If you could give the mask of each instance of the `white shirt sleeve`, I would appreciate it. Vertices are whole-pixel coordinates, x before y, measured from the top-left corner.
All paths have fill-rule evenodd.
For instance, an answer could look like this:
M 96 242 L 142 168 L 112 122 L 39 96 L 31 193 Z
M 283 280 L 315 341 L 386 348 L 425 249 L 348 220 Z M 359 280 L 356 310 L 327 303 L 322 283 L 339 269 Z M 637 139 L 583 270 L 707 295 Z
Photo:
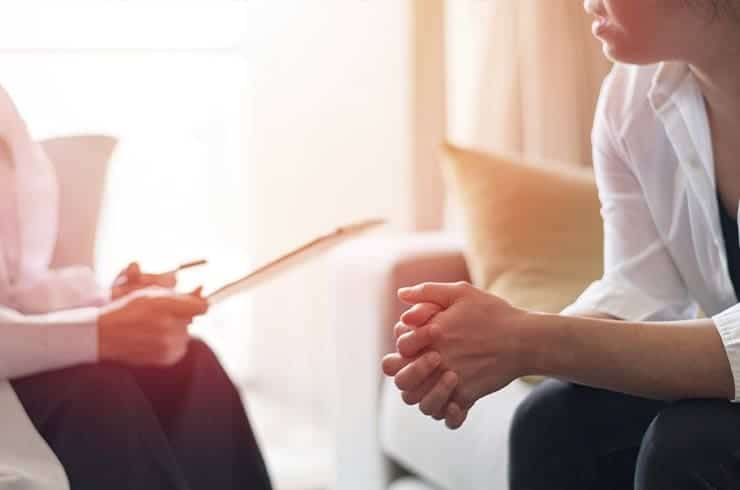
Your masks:
M 85 308 L 40 315 L 25 315 L 0 305 L 0 379 L 11 379 L 80 364 L 96 362 L 98 357 L 97 340 L 97 328 L 98 308 Z
M 601 211 L 604 223 L 604 273 L 603 278 L 589 286 L 575 302 L 564 310 L 562 314 L 573 315 L 592 313 L 601 313 L 625 320 L 638 321 L 644 320 L 663 321 L 689 318 L 695 315 L 696 308 L 670 254 L 660 236 L 637 178 L 629 164 L 629 160 L 608 120 L 604 102 L 606 98 L 602 93 L 592 135 L 594 151 L 594 169 L 602 207 Z
M 735 402 L 740 402 L 740 303 L 727 309 L 712 317 L 720 336 L 729 362 L 733 377 L 735 389 Z

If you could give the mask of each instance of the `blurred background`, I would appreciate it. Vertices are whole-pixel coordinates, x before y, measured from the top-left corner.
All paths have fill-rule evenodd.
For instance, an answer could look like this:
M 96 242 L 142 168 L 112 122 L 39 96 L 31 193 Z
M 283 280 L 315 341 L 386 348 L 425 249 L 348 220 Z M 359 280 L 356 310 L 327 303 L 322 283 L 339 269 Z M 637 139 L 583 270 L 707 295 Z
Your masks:
M 524 0 L 147 0 L 45 1 L 4 1 L 0 18 L 0 81 L 13 97 L 36 138 L 87 132 L 111 134 L 121 140 L 108 175 L 97 257 L 101 279 L 107 281 L 130 260 L 139 260 L 148 270 L 165 270 L 180 262 L 204 257 L 210 266 L 182 274 L 183 287 L 202 283 L 211 288 L 339 224 L 370 217 L 386 217 L 392 224 L 387 233 L 441 229 L 447 213 L 436 151 L 444 138 L 479 148 L 505 148 L 539 156 L 555 156 L 588 165 L 591 153 L 583 136 L 605 65 L 598 52 L 579 40 L 588 38 L 588 24 L 579 2 Z M 213 345 L 242 391 L 278 489 L 332 489 L 336 471 L 334 439 L 337 399 L 334 337 L 331 322 L 330 269 L 322 258 L 253 293 L 218 307 L 197 325 L 197 332 Z

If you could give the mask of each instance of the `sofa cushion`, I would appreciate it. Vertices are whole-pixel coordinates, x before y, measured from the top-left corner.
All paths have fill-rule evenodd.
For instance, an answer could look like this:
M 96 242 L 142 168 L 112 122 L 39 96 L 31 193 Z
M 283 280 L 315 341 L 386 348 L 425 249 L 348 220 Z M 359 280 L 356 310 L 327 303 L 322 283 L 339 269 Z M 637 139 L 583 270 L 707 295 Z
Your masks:
M 421 414 L 417 407 L 409 407 L 402 401 L 397 389 L 391 381 L 385 381 L 381 400 L 380 434 L 382 447 L 386 454 L 410 472 L 440 488 L 450 490 L 507 490 L 508 438 L 509 426 L 516 407 L 531 389 L 527 384 L 516 381 L 497 393 L 481 399 L 471 411 L 463 427 L 456 431 L 448 430 L 444 424 Z
M 487 154 L 446 144 L 443 148 L 444 175 L 448 191 L 459 206 L 466 237 L 466 258 L 474 284 L 509 301 L 516 306 L 537 311 L 555 313 L 572 303 L 587 286 L 602 275 L 602 225 L 598 195 L 592 170 L 553 162 L 527 162 L 515 157 Z
M 404 477 L 392 483 L 388 490 L 440 490 L 439 487 L 434 486 L 420 479 L 412 477 Z

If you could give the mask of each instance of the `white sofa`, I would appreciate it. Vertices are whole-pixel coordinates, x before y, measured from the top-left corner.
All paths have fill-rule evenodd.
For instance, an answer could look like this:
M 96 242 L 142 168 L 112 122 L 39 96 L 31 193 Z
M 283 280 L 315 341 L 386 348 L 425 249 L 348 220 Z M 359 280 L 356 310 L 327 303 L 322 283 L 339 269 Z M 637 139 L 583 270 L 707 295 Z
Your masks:
M 380 367 L 381 356 L 393 350 L 392 329 L 404 307 L 396 298 L 396 290 L 400 287 L 427 281 L 453 281 L 468 280 L 468 273 L 462 253 L 462 240 L 447 232 L 375 237 L 356 241 L 338 250 L 331 258 L 334 304 L 332 321 L 337 344 L 338 402 L 336 424 L 337 490 L 412 490 L 435 489 L 460 490 L 507 490 L 507 461 L 508 427 L 515 408 L 531 387 L 517 380 L 504 390 L 481 401 L 474 407 L 464 427 L 458 431 L 450 431 L 441 423 L 424 416 L 414 407 L 405 406 L 392 382 L 385 380 Z

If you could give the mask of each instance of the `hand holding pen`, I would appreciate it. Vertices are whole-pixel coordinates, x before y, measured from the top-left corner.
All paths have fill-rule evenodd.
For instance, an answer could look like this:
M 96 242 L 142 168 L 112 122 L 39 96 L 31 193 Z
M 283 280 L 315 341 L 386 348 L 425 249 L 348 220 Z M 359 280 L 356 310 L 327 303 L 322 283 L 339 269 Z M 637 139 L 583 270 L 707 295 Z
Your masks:
M 176 284 L 176 274 L 181 270 L 206 264 L 204 260 L 182 264 L 175 269 L 158 274 L 144 274 L 137 263 L 130 264 L 117 278 L 113 287 L 112 302 L 102 307 L 98 319 L 98 355 L 100 360 L 120 362 L 138 366 L 173 365 L 183 358 L 187 351 L 190 340 L 189 328 L 195 317 L 205 314 L 208 309 L 208 301 L 203 298 L 200 287 L 190 293 L 180 293 L 164 290 L 135 292 L 148 287 L 173 288 Z
M 113 284 L 111 298 L 115 300 L 125 296 L 135 291 L 148 287 L 154 287 L 173 288 L 177 285 L 177 280 L 176 276 L 179 271 L 207 264 L 207 260 L 197 260 L 180 265 L 172 270 L 157 274 L 143 273 L 138 263 L 134 262 L 128 265 L 116 278 Z

